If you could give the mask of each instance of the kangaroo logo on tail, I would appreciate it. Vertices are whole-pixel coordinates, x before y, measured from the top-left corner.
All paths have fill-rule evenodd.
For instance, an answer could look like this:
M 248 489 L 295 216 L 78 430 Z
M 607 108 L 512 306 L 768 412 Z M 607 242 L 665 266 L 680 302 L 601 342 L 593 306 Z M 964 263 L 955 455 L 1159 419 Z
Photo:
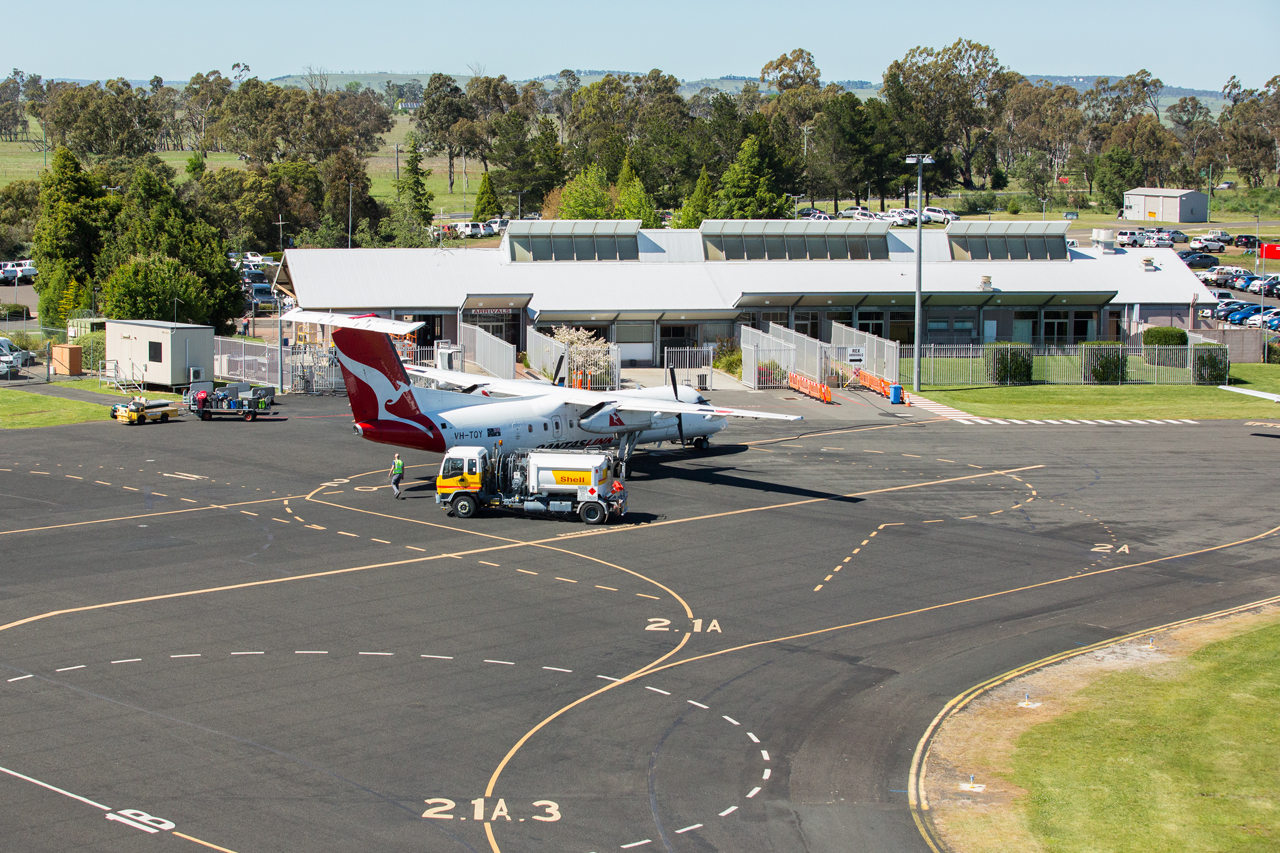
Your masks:
M 383 333 L 347 328 L 334 329 L 333 337 L 355 422 L 355 431 L 363 437 L 376 442 L 437 452 L 446 451 L 444 437 L 435 423 L 420 410 L 407 375 L 387 335 Z

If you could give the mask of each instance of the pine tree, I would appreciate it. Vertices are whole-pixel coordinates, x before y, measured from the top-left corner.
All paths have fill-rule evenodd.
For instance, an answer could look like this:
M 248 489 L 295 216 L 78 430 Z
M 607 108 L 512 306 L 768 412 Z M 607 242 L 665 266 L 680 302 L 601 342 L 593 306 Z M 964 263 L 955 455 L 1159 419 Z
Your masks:
M 501 212 L 501 206 L 493 188 L 489 173 L 485 172 L 482 177 L 481 183 L 475 199 L 473 211 L 473 219 L 482 222 L 498 216 Z
M 629 150 L 625 156 L 615 185 L 621 191 L 637 178 L 630 161 L 630 153 Z
M 707 170 L 704 165 L 692 194 L 686 198 L 673 226 L 679 228 L 696 229 L 700 227 L 703 220 L 709 218 L 713 197 Z
M 773 219 L 786 218 L 790 205 L 785 194 L 773 192 L 773 175 L 765 165 L 760 155 L 759 144 L 755 136 L 751 135 L 744 140 L 734 163 L 727 168 L 722 179 L 711 210 L 715 218 L 726 219 Z
M 398 189 L 401 201 L 407 204 L 421 226 L 429 226 L 433 221 L 432 205 L 434 194 L 425 189 L 425 179 L 431 175 L 433 170 L 421 168 L 422 159 L 421 144 L 417 135 L 411 132 L 406 139 L 406 162 L 404 176 L 399 182 Z

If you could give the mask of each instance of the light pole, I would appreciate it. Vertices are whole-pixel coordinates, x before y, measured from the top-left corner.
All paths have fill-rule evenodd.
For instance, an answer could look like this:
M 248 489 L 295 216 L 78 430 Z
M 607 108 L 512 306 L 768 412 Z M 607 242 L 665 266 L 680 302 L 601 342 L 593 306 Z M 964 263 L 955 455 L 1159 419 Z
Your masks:
M 528 190 L 523 190 L 521 191 L 516 191 L 513 193 L 517 196 L 518 204 L 518 208 L 517 219 L 522 219 L 522 196 L 528 192 Z
M 348 249 L 352 248 L 352 221 L 353 199 L 353 182 L 349 182 L 349 204 L 348 227 Z
M 1046 211 L 1048 199 L 1046 198 L 1039 199 L 1042 203 L 1042 221 L 1045 221 L 1046 217 Z
M 288 223 L 283 218 L 282 213 L 278 215 L 278 221 L 271 224 L 277 224 L 279 231 L 280 250 L 283 254 L 283 225 Z
M 797 194 L 795 195 L 788 193 L 785 195 L 793 201 L 793 219 L 798 219 L 798 201 L 802 196 Z
M 922 242 L 923 216 L 919 215 L 917 221 L 915 304 L 914 336 L 913 355 L 913 392 L 920 394 L 920 357 L 922 342 Z M 923 199 L 923 165 L 934 163 L 933 157 L 925 154 L 915 154 L 907 156 L 905 163 L 918 165 L 918 176 L 917 197 Z

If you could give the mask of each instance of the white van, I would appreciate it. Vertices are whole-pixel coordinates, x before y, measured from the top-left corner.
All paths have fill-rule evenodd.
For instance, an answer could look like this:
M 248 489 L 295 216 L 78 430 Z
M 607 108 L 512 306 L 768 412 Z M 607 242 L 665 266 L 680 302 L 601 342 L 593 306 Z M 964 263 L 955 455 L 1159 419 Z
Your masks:
M 0 362 L 11 363 L 20 366 L 28 366 L 36 363 L 36 356 L 29 351 L 21 349 L 8 338 L 0 337 Z
M 1143 245 L 1145 241 L 1145 232 L 1141 230 L 1131 230 L 1125 229 L 1116 231 L 1116 245 L 1122 247 L 1139 247 Z

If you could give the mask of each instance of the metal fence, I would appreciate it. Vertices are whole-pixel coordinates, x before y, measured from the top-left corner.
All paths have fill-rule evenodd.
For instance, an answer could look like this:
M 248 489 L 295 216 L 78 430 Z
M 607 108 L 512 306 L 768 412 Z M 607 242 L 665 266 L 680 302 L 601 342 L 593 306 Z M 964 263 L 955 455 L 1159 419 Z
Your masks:
M 829 349 L 829 345 L 796 332 L 776 323 L 770 323 L 768 330 L 770 336 L 795 347 L 795 372 L 812 380 L 821 381 L 821 372 L 824 352 Z
M 603 343 L 598 345 L 580 345 L 566 347 L 566 385 L 600 391 L 610 391 L 619 389 L 621 378 L 620 348 L 614 344 Z
M 1227 348 L 1223 346 L 1147 346 L 1106 343 L 1089 345 L 1041 346 L 926 345 L 921 348 L 921 381 L 922 385 L 951 386 L 1023 385 L 1034 384 L 1088 385 L 1155 384 L 1162 385 L 1225 384 L 1229 362 Z M 900 350 L 900 372 L 909 379 L 912 375 L 913 347 L 903 346 Z
M 327 346 L 306 344 L 288 347 L 285 375 L 285 381 L 291 393 L 309 393 L 322 394 L 345 393 L 345 388 L 335 348 Z
M 742 374 L 743 384 L 754 390 L 788 388 L 788 374 L 795 370 L 796 351 L 794 347 L 786 344 L 777 344 L 770 346 L 760 346 L 749 344 L 742 344 L 743 363 Z
M 214 378 L 231 382 L 248 382 L 259 385 L 276 385 L 281 376 L 279 368 L 280 351 L 277 345 L 214 336 Z
M 566 345 L 548 336 L 529 328 L 527 335 L 527 348 L 526 355 L 530 369 L 550 380 L 554 380 L 557 367 L 564 368 L 560 361 L 566 357 Z
M 460 324 L 460 341 L 465 354 L 464 358 L 491 375 L 503 379 L 515 379 L 516 347 L 474 325 Z
M 713 369 L 714 349 L 711 345 L 702 347 L 668 347 L 663 350 L 663 370 L 675 369 L 678 384 L 687 385 L 703 391 L 713 390 Z
M 899 343 L 834 322 L 831 327 L 831 346 L 840 352 L 838 359 L 849 364 L 849 352 L 859 347 L 862 351 L 863 361 L 861 365 L 855 365 L 891 382 L 899 382 Z

